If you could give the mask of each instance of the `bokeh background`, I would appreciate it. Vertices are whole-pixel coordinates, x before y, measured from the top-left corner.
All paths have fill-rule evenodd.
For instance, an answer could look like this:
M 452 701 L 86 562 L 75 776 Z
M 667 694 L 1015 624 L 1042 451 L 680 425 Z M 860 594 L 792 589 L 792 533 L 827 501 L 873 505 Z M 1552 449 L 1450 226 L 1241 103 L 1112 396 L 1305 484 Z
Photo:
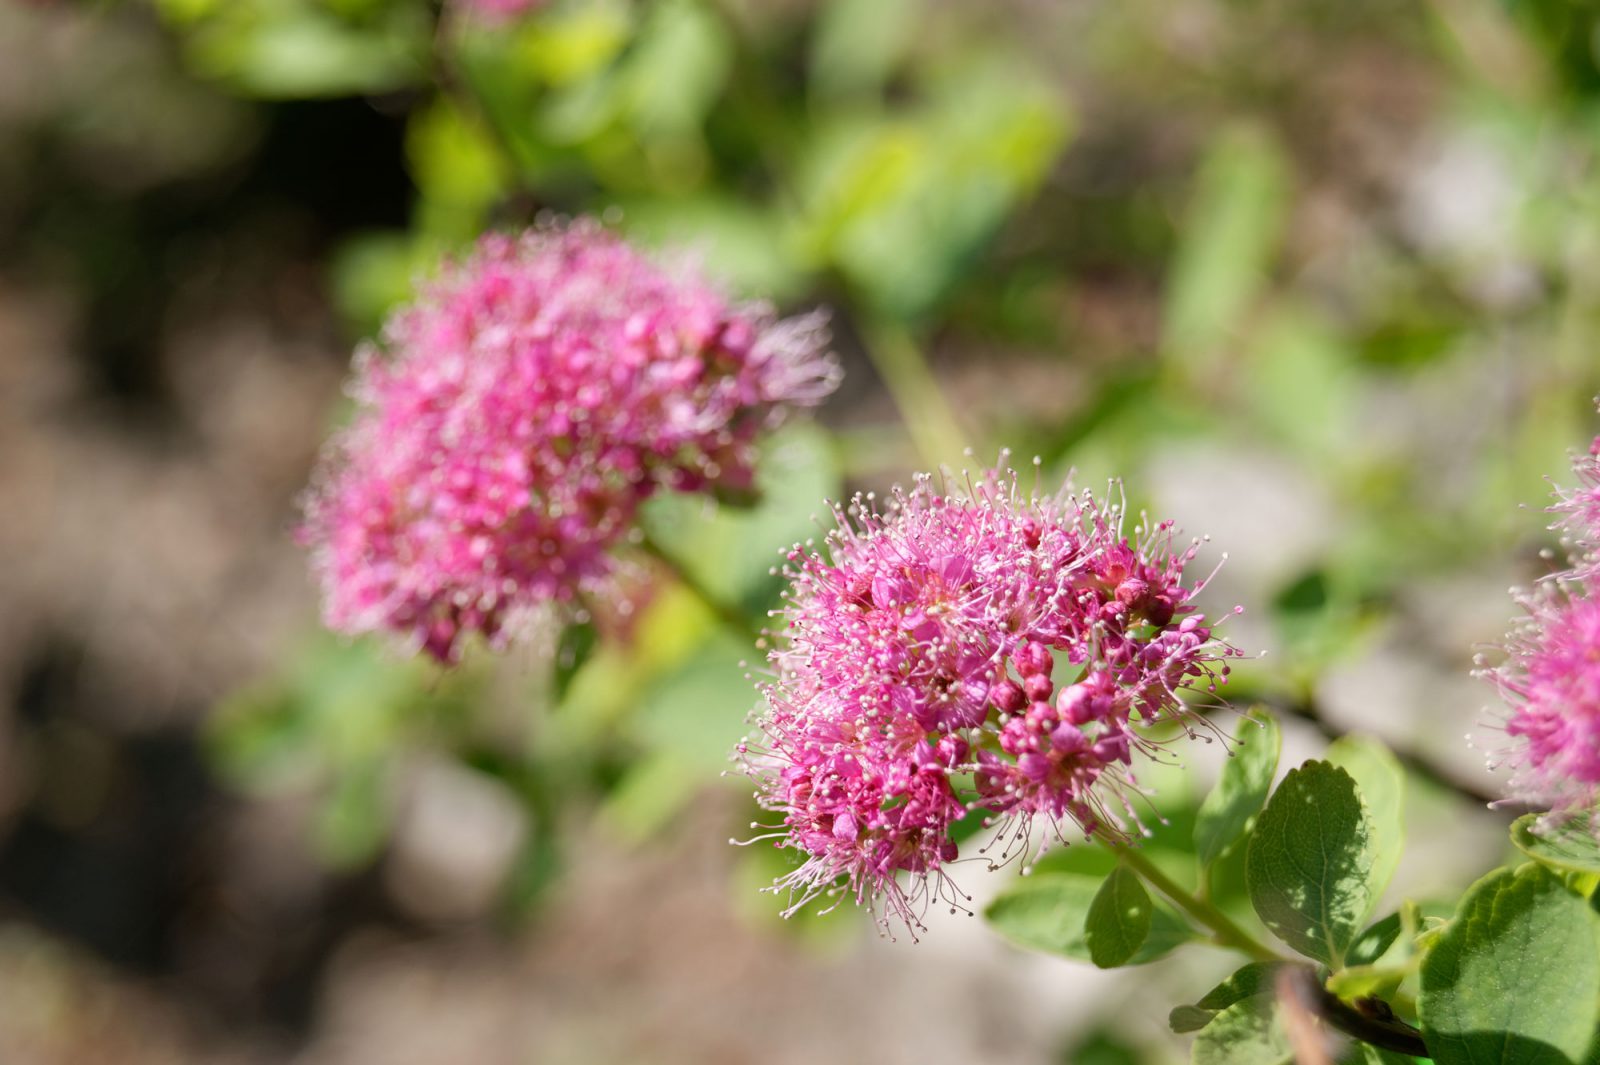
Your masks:
M 1549 570 L 1543 479 L 1595 434 L 1600 360 L 1600 2 L 1554 0 L 552 0 L 525 18 L 490 27 L 420 0 L 132 0 L 0 5 L 0 974 L 0 1061 L 30 1065 L 472 1063 L 1161 1062 L 1185 1060 L 1164 1016 L 1229 965 L 1209 948 L 1124 974 L 1015 951 L 977 919 L 936 920 L 922 943 L 886 942 L 852 910 L 783 922 L 760 887 L 786 866 L 782 853 L 726 846 L 753 818 L 747 785 L 721 775 L 756 697 L 742 661 L 759 658 L 666 573 L 645 572 L 641 611 L 619 632 L 580 627 L 445 675 L 375 642 L 327 637 L 291 527 L 319 443 L 345 413 L 340 388 L 351 350 L 431 267 L 486 228 L 593 210 L 645 243 L 690 244 L 733 289 L 792 308 L 829 307 L 847 384 L 815 421 L 792 424 L 769 447 L 762 503 L 744 512 L 659 500 L 650 529 L 714 593 L 758 612 L 777 604 L 780 547 L 816 533 L 823 498 L 888 485 L 932 464 L 1040 456 L 1045 481 L 1125 476 L 1131 498 L 1212 537 L 1213 607 L 1246 606 L 1231 639 L 1261 657 L 1239 668 L 1232 699 L 1277 707 L 1296 758 L 1345 729 L 1381 734 L 1408 758 L 1411 847 L 1393 895 L 1449 897 L 1501 857 L 1508 811 L 1490 811 L 1491 694 L 1469 671 L 1514 611 L 1505 590 Z M 1198 790 L 1216 767 L 1213 749 L 1163 787 Z M 966 876 L 982 899 L 1004 879 Z

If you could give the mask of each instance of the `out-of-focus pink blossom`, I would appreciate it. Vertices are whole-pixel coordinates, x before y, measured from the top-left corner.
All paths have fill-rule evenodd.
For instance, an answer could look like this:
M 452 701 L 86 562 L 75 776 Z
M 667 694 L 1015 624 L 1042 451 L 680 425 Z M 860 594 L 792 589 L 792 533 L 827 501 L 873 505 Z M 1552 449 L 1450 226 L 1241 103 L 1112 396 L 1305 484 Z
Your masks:
M 396 631 L 442 662 L 454 661 L 465 636 L 477 631 L 497 645 L 536 606 L 610 593 L 615 550 L 633 527 L 638 506 L 655 491 L 746 490 L 752 483 L 755 439 L 788 407 L 820 402 L 838 381 L 820 315 L 778 321 L 766 306 L 734 304 L 685 263 L 657 262 L 593 222 L 488 237 L 386 324 L 380 347 L 359 351 L 351 393 L 358 405 L 351 425 L 332 441 L 308 497 L 301 538 L 312 548 L 328 625 L 344 632 Z
M 1506 639 L 1504 663 L 1482 672 L 1498 688 L 1509 708 L 1503 724 L 1508 741 L 1492 760 L 1511 769 L 1506 791 L 1510 799 L 1550 809 L 1545 827 L 1553 827 L 1577 814 L 1593 813 L 1600 804 L 1600 437 L 1596 437 L 1587 453 L 1572 460 L 1577 487 L 1556 489 L 1556 503 L 1550 508 L 1569 548 L 1568 567 L 1518 599 L 1526 613 Z
M 459 6 L 472 13 L 493 20 L 505 20 L 514 18 L 545 4 L 548 0 L 456 0 Z
M 825 553 L 797 550 L 791 554 L 787 639 L 770 657 L 775 672 L 757 734 L 738 748 L 765 807 L 781 816 L 770 839 L 803 855 L 799 867 L 777 883 L 796 908 L 833 889 L 866 904 L 880 901 L 915 930 L 923 907 L 937 899 L 959 908 L 964 897 L 945 872 L 959 854 L 950 827 L 971 813 L 999 822 L 1003 861 L 1042 815 L 1060 836 L 1066 825 L 1121 838 L 1132 821 L 1133 754 L 1155 746 L 1146 728 L 1173 720 L 1190 736 L 1195 717 L 1178 698 L 1184 688 L 1216 689 L 1236 651 L 1219 641 L 1191 601 L 1206 580 L 1184 582 L 1197 545 L 1174 549 L 1171 523 L 1143 524 L 1124 535 L 1122 507 L 1066 490 L 1044 498 L 1022 492 L 1013 473 L 995 471 L 957 487 L 926 476 L 880 511 L 862 496 L 838 513 Z
M 1573 471 L 1577 484 L 1574 488 L 1557 489 L 1557 503 L 1549 509 L 1559 516 L 1553 528 L 1560 530 L 1567 539 L 1570 550 L 1570 562 L 1574 574 L 1591 581 L 1600 576 L 1600 435 L 1591 443 L 1588 453 L 1573 457 Z
M 1522 598 L 1528 615 L 1507 639 L 1507 662 L 1488 673 L 1511 708 L 1504 727 L 1510 742 L 1500 758 L 1513 771 L 1506 790 L 1511 798 L 1552 809 L 1555 823 L 1575 813 L 1592 811 L 1600 799 L 1600 600 L 1569 585 L 1551 585 Z

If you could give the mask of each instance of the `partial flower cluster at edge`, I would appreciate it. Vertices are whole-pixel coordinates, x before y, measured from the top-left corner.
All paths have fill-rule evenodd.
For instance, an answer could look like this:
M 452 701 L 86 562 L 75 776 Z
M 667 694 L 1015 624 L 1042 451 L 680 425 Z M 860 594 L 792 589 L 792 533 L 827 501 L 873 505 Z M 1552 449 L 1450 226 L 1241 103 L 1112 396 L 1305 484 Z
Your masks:
M 1121 840 L 1139 825 L 1134 755 L 1210 726 L 1179 698 L 1185 688 L 1216 692 L 1238 651 L 1220 640 L 1192 600 L 1210 578 L 1185 581 L 1200 541 L 1176 549 L 1171 522 L 1142 523 L 1125 535 L 1123 505 L 1069 489 L 1044 497 L 1023 491 L 1014 472 L 997 470 L 959 484 L 925 475 L 879 510 L 868 495 L 839 510 L 824 553 L 798 548 L 790 554 L 786 640 L 769 655 L 774 672 L 757 730 L 736 753 L 758 786 L 757 798 L 780 819 L 763 838 L 799 852 L 802 863 L 773 888 L 789 895 L 789 913 L 828 893 L 851 898 L 917 929 L 928 904 L 962 908 L 965 896 L 948 875 L 961 853 L 951 827 L 971 814 L 999 827 L 993 864 L 1026 851 L 1034 822 L 1042 817 L 1059 840 L 1071 829 Z
M 1497 667 L 1480 671 L 1497 687 L 1508 707 L 1502 723 L 1506 741 L 1492 756 L 1491 765 L 1508 769 L 1507 798 L 1551 810 L 1542 825 L 1548 831 L 1576 815 L 1592 812 L 1600 801 L 1600 439 L 1597 435 L 1587 453 L 1573 456 L 1576 487 L 1556 489 L 1556 502 L 1549 510 L 1568 550 L 1567 567 L 1517 597 L 1525 614 L 1505 640 L 1505 661 Z

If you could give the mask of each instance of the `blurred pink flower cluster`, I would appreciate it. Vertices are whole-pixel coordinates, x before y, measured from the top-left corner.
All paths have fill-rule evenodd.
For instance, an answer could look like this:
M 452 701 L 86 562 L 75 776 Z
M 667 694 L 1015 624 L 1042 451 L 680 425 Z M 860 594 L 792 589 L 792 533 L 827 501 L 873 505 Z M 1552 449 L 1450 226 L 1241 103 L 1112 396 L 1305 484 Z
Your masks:
M 1549 511 L 1558 516 L 1552 528 L 1562 531 L 1569 550 L 1568 567 L 1519 599 L 1526 615 L 1507 637 L 1505 663 L 1485 673 L 1496 684 L 1510 708 L 1503 727 L 1510 740 L 1498 758 L 1513 771 L 1507 787 L 1510 798 L 1551 809 L 1551 827 L 1577 813 L 1592 812 L 1600 801 L 1600 436 L 1596 436 L 1587 454 L 1574 456 L 1573 467 L 1578 487 L 1557 490 L 1557 502 Z
M 493 20 L 505 20 L 514 18 L 545 4 L 548 0 L 457 0 L 460 6 L 471 13 Z
M 302 540 L 312 547 L 328 625 L 344 632 L 387 630 L 402 634 L 439 661 L 453 662 L 470 632 L 502 644 L 517 619 L 539 604 L 610 593 L 614 550 L 633 528 L 638 505 L 656 491 L 744 490 L 752 484 L 755 440 L 788 406 L 816 404 L 836 386 L 838 374 L 820 314 L 779 321 L 766 306 L 734 304 L 685 264 L 653 261 L 592 221 L 535 229 L 517 237 L 491 235 L 385 324 L 381 347 L 359 351 L 351 391 L 357 406 L 352 424 L 332 441 L 308 497 Z
M 1125 537 L 1123 507 L 1066 490 L 1046 498 L 1024 493 L 1014 473 L 996 471 L 958 487 L 924 476 L 880 512 L 864 497 L 839 513 L 825 553 L 793 551 L 787 641 L 770 655 L 777 677 L 768 686 L 758 733 L 738 748 L 764 807 L 782 816 L 769 838 L 803 853 L 803 863 L 775 886 L 790 895 L 792 910 L 833 889 L 860 902 L 883 902 L 888 913 L 915 929 L 925 906 L 937 900 L 960 908 L 964 897 L 945 872 L 959 854 L 951 827 L 970 813 L 1000 823 L 1001 861 L 1026 848 L 1033 819 L 1043 816 L 1059 838 L 1065 824 L 1121 838 L 1132 821 L 1133 751 L 1192 732 L 1199 719 L 1178 699 L 1181 689 L 1224 683 L 1234 649 L 1219 641 L 1191 601 L 1207 580 L 1184 581 L 1199 542 L 1175 550 L 1171 523 L 1143 524 Z M 1164 734 L 1149 729 L 1162 721 L 1178 725 Z

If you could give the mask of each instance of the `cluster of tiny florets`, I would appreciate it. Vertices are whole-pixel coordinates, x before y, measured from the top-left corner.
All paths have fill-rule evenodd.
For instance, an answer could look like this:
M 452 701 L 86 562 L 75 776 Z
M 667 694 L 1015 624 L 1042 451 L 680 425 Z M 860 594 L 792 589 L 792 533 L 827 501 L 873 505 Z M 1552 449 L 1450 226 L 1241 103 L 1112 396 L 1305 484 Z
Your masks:
M 839 511 L 825 553 L 799 548 L 790 554 L 786 639 L 769 657 L 775 671 L 757 733 L 738 750 L 763 806 L 782 817 L 773 828 L 777 846 L 800 851 L 803 863 L 776 886 L 791 895 L 791 911 L 830 890 L 863 902 L 884 901 L 888 912 L 917 928 L 922 907 L 937 898 L 959 908 L 964 897 L 945 873 L 960 851 L 950 829 L 970 814 L 1000 825 L 1000 861 L 1029 846 L 1031 823 L 1042 816 L 1060 839 L 1064 825 L 1121 838 L 1133 822 L 1133 753 L 1157 746 L 1149 726 L 1173 720 L 1190 736 L 1195 717 L 1178 696 L 1185 687 L 1215 691 L 1236 651 L 1214 638 L 1211 625 L 1191 602 L 1206 580 L 1184 581 L 1199 544 L 1174 549 L 1171 523 L 1145 524 L 1124 537 L 1122 507 L 1066 491 L 1044 498 L 1023 492 L 1014 473 L 993 472 L 955 489 L 926 476 L 880 511 L 866 496 Z
M 1569 550 L 1568 567 L 1530 591 L 1517 595 L 1525 615 L 1506 639 L 1504 663 L 1482 673 L 1497 686 L 1509 709 L 1502 726 L 1508 739 L 1494 761 L 1512 770 L 1506 789 L 1510 799 L 1548 808 L 1547 829 L 1582 813 L 1592 813 L 1600 802 L 1600 437 L 1596 437 L 1587 454 L 1575 456 L 1573 465 L 1578 487 L 1557 490 L 1552 528 L 1561 532 Z
M 583 221 L 510 236 L 492 235 L 386 323 L 380 347 L 359 351 L 351 392 L 358 406 L 352 424 L 331 443 L 309 495 L 301 538 L 313 548 L 328 625 L 344 632 L 397 632 L 440 661 L 454 661 L 466 636 L 476 632 L 498 645 L 534 607 L 610 593 L 615 550 L 634 526 L 637 507 L 655 491 L 746 490 L 752 482 L 755 439 L 788 406 L 816 404 L 838 380 L 819 315 L 779 321 L 765 306 L 734 304 L 685 264 L 665 264 L 643 255 L 597 224 Z

